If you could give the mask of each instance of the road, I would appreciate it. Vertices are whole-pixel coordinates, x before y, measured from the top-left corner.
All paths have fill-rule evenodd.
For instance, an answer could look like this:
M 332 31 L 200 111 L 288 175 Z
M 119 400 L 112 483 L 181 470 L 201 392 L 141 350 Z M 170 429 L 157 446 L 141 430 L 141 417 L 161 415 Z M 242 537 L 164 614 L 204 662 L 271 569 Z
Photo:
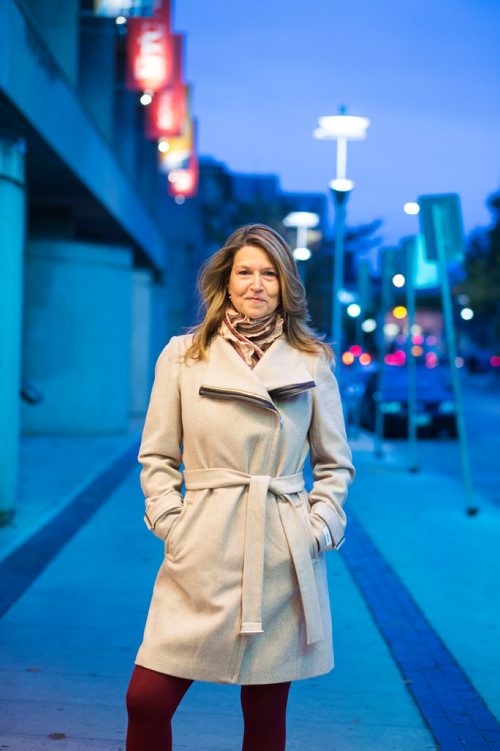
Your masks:
M 465 424 L 469 451 L 472 479 L 474 491 L 489 498 L 496 505 L 500 506 L 500 485 L 498 481 L 498 466 L 500 462 L 500 390 L 497 377 L 496 384 L 491 376 L 463 374 L 462 379 Z M 450 477 L 457 478 L 462 477 L 462 469 L 458 439 L 438 438 L 418 440 L 418 458 L 421 468 L 443 473 Z M 389 443 L 402 449 L 405 444 L 404 440 L 391 441 Z

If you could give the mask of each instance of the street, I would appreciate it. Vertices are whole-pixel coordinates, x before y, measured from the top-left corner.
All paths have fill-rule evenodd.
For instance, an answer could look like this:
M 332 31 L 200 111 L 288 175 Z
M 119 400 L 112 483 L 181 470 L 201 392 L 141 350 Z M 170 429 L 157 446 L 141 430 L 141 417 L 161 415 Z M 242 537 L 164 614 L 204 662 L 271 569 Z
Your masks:
M 500 493 L 498 479 L 498 466 L 494 458 L 500 456 L 500 385 L 492 386 L 491 376 L 465 374 L 462 380 L 463 390 L 464 412 L 471 467 L 472 480 L 474 491 L 487 497 L 494 503 L 500 506 Z M 461 478 L 461 467 L 458 440 L 419 440 L 419 459 L 423 467 L 441 472 L 452 478 Z
M 498 481 L 498 467 L 493 457 L 500 456 L 500 385 L 497 378 L 492 378 L 492 374 L 484 375 L 473 375 L 462 373 L 461 381 L 463 398 L 465 422 L 473 488 L 475 494 L 483 495 L 496 505 L 500 505 L 500 493 Z M 417 453 L 419 468 L 428 471 L 435 471 L 462 482 L 462 470 L 460 450 L 458 439 L 442 438 L 419 438 Z M 394 450 L 405 462 L 405 455 L 409 459 L 408 446 L 405 439 L 386 441 L 385 452 L 390 455 Z M 353 438 L 358 434 L 354 427 L 351 431 Z M 366 434 L 371 437 L 371 433 Z

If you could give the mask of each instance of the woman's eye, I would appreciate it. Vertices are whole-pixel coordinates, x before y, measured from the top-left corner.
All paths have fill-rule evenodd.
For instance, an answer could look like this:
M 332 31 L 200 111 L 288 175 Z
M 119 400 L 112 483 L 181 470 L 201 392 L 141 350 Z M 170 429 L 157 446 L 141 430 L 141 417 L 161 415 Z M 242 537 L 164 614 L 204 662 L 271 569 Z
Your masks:
M 263 273 L 265 274 L 263 275 L 275 278 L 277 276 L 276 272 L 272 271 L 268 271 Z

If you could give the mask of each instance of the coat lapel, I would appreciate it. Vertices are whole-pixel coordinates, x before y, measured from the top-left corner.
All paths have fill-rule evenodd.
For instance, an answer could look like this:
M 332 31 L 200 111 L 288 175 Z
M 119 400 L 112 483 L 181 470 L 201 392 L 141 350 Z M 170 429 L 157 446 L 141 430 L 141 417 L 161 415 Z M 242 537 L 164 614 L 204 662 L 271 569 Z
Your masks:
M 203 396 L 226 399 L 232 398 L 272 410 L 277 411 L 273 399 L 288 397 L 316 386 L 298 351 L 289 345 L 285 336 L 278 337 L 254 368 L 250 369 L 228 341 L 217 335 L 210 346 L 208 363 L 200 393 Z
M 294 395 L 315 387 L 315 384 L 300 352 L 289 344 L 284 334 L 277 339 L 265 353 L 252 372 L 263 385 L 272 398 L 282 398 Z

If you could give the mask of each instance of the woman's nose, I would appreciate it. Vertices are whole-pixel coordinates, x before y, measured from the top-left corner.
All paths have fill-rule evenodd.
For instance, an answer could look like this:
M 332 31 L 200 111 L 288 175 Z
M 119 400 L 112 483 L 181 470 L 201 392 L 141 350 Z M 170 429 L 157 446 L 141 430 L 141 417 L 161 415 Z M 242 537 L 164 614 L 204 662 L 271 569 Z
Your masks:
M 262 281 L 260 275 L 254 275 L 252 281 L 252 287 L 255 288 L 260 289 L 262 286 Z

